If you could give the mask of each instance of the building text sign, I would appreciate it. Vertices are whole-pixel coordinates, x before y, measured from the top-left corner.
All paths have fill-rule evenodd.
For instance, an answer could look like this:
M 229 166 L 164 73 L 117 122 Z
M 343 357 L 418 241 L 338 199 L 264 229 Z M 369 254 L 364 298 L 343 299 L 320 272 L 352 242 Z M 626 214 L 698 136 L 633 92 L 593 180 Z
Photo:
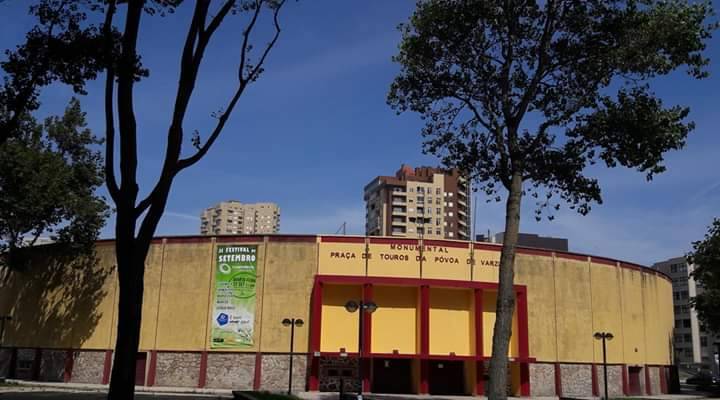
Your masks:
M 239 245 L 217 245 L 215 269 L 214 303 L 211 336 L 211 348 L 239 348 L 253 345 L 254 325 L 254 320 L 256 305 L 257 253 L 257 246 Z

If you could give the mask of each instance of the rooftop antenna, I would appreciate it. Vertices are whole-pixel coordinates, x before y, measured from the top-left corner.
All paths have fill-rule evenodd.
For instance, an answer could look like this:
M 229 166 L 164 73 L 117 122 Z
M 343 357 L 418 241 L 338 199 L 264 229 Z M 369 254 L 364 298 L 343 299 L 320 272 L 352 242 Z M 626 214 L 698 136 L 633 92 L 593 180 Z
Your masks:
M 336 230 L 335 234 L 341 233 L 342 235 L 346 235 L 346 222 L 343 222 L 341 226 Z

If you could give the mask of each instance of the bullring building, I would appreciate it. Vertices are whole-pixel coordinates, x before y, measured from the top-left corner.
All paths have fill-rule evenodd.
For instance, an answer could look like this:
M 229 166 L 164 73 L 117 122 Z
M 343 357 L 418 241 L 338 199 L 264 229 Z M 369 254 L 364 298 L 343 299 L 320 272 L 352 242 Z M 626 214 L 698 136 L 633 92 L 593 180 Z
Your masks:
M 379 237 L 270 235 L 266 236 L 200 236 L 155 238 L 147 262 L 140 347 L 137 357 L 137 385 L 272 390 L 287 390 L 290 328 L 281 323 L 286 318 L 303 319 L 304 325 L 295 327 L 293 385 L 295 391 L 337 391 L 342 383 L 348 391 L 360 386 L 367 392 L 478 395 L 484 393 L 495 313 L 500 245 L 460 241 Z M 662 273 L 641 266 L 603 257 L 519 247 L 514 288 L 516 299 L 510 350 L 509 393 L 520 396 L 593 396 L 603 387 L 601 343 L 593 338 L 594 332 L 611 332 L 615 338 L 607 344 L 610 396 L 667 393 L 672 350 L 673 317 L 671 281 Z M 118 296 L 113 240 L 97 242 L 97 259 L 69 261 L 52 257 L 52 247 L 39 248 L 29 267 L 16 271 L 1 270 L 0 315 L 13 315 L 5 330 L 0 353 L 0 373 L 20 379 L 98 383 L 107 383 L 110 375 Z M 346 309 L 348 301 L 377 304 L 375 312 Z

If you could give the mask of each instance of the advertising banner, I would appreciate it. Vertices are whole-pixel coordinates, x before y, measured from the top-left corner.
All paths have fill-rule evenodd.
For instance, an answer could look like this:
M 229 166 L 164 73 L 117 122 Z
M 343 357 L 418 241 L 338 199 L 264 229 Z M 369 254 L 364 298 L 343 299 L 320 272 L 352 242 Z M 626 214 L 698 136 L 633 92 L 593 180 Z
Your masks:
M 253 345 L 254 327 L 254 317 L 256 306 L 257 252 L 257 246 L 239 245 L 218 245 L 216 255 L 213 318 L 211 336 L 211 348 L 241 348 Z

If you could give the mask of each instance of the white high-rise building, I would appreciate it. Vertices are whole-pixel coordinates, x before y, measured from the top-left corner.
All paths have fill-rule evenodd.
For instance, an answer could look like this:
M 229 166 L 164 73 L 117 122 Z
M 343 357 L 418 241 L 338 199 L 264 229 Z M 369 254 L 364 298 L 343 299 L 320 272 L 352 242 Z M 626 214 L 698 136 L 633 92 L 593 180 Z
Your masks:
M 686 257 L 678 257 L 653 264 L 653 268 L 670 276 L 672 280 L 673 292 L 673 300 L 675 324 L 673 342 L 675 364 L 682 367 L 691 368 L 702 368 L 711 369 L 716 375 L 718 374 L 717 347 L 720 342 L 720 337 L 714 336 L 705 330 L 698 318 L 697 313 L 690 304 L 690 299 L 702 292 L 702 288 L 692 276 L 693 265 L 687 263 Z
M 238 201 L 230 200 L 218 204 L 203 211 L 201 218 L 201 222 L 200 233 L 204 235 L 239 234 L 268 234 L 279 232 L 280 217 L 280 210 L 276 203 L 264 203 L 244 204 Z

